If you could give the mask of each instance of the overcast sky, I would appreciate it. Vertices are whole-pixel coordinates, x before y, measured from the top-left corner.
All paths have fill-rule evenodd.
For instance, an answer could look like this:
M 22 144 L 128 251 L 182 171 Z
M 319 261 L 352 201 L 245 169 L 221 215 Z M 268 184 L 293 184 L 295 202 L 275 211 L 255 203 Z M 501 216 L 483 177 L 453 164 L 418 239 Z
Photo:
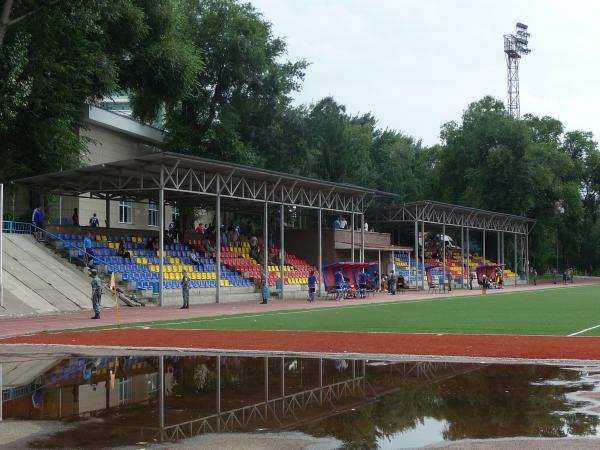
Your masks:
M 529 25 L 531 54 L 523 58 L 520 69 L 521 113 L 552 116 L 562 121 L 568 129 L 592 131 L 596 137 L 600 136 L 600 77 L 597 70 L 600 65 L 600 3 L 590 1 L 478 0 L 250 0 L 272 25 L 275 35 L 286 39 L 290 60 L 305 59 L 310 62 L 302 90 L 295 96 L 297 103 L 311 103 L 331 94 L 352 113 L 371 112 L 379 121 L 379 127 L 396 129 L 420 139 L 428 146 L 439 141 L 440 126 L 445 122 L 459 119 L 467 104 L 487 94 L 506 101 L 506 65 L 503 49 L 503 34 L 514 33 L 517 20 Z

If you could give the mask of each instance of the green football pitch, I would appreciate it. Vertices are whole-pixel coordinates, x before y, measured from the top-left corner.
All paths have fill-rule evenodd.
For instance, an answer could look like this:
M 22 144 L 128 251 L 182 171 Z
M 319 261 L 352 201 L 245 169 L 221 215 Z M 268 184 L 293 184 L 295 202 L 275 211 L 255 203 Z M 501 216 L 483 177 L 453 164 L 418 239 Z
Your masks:
M 432 299 L 372 304 L 354 304 L 342 307 L 273 312 L 166 321 L 129 325 L 135 327 L 182 329 L 246 330 L 337 331 L 421 333 L 487 334 L 600 336 L 600 285 L 561 289 L 545 289 L 528 291 L 499 293 L 485 296 L 446 297 L 442 296 Z

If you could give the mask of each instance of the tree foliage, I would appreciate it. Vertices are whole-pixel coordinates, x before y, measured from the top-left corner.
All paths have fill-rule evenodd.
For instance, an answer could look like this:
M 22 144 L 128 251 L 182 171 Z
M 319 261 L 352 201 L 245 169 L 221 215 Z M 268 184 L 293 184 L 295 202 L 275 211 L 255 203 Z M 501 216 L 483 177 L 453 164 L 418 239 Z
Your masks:
M 352 115 L 339 100 L 327 96 L 309 105 L 292 105 L 292 94 L 300 88 L 308 62 L 286 60 L 286 41 L 273 35 L 271 24 L 251 5 L 238 0 L 14 0 L 13 14 L 25 18 L 9 27 L 0 52 L 0 178 L 6 180 L 79 165 L 85 152 L 85 143 L 79 132 L 83 126 L 81 108 L 115 92 L 129 92 L 135 116 L 143 121 L 154 121 L 157 115 L 164 115 L 168 150 L 268 168 L 333 181 L 358 184 L 398 194 L 403 202 L 428 198 L 507 213 L 527 215 L 538 220 L 531 238 L 532 265 L 542 270 L 558 263 L 559 268 L 569 265 L 587 269 L 600 267 L 600 154 L 592 133 L 566 129 L 557 117 L 525 115 L 521 121 L 510 116 L 501 101 L 487 96 L 467 106 L 460 121 L 443 124 L 440 144 L 425 148 L 419 140 L 395 130 L 381 129 L 372 113 Z
M 9 28 L 3 47 L 0 74 L 0 96 L 9 100 L 3 103 L 0 119 L 0 156 L 4 162 L 0 176 L 5 179 L 51 171 L 78 165 L 86 148 L 78 132 L 82 125 L 82 108 L 85 102 L 93 102 L 118 90 L 130 91 L 135 99 L 145 99 L 133 102 L 140 117 L 147 117 L 157 112 L 162 104 L 180 100 L 191 88 L 193 75 L 201 68 L 199 54 L 180 31 L 185 23 L 181 2 L 177 0 L 134 0 L 98 1 L 74 0 L 55 2 L 47 8 L 45 1 L 15 2 L 15 10 L 24 13 L 23 7 L 36 13 Z

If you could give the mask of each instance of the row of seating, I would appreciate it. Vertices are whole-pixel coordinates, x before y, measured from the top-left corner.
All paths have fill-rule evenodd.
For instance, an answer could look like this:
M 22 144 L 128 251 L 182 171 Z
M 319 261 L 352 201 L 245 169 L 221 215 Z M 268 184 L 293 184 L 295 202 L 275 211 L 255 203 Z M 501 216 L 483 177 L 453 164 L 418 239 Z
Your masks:
M 253 285 L 249 280 L 241 279 L 232 280 L 222 279 L 220 283 L 221 287 L 248 287 Z M 217 280 L 190 280 L 190 288 L 194 289 L 211 288 L 216 288 L 217 284 Z M 138 281 L 136 286 L 138 290 L 153 290 L 155 282 L 149 281 Z M 182 285 L 181 281 L 173 281 L 165 280 L 163 284 L 164 289 L 182 289 Z

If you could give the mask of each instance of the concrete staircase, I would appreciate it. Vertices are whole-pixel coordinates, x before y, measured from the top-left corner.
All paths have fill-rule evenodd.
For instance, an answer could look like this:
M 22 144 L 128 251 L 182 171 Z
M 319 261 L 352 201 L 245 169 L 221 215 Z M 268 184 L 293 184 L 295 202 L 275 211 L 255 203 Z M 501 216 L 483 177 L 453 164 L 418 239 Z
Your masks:
M 31 235 L 9 234 L 4 234 L 4 308 L 0 308 L 0 317 L 91 309 L 91 295 L 90 278 L 65 260 L 52 253 L 44 244 L 36 242 Z

